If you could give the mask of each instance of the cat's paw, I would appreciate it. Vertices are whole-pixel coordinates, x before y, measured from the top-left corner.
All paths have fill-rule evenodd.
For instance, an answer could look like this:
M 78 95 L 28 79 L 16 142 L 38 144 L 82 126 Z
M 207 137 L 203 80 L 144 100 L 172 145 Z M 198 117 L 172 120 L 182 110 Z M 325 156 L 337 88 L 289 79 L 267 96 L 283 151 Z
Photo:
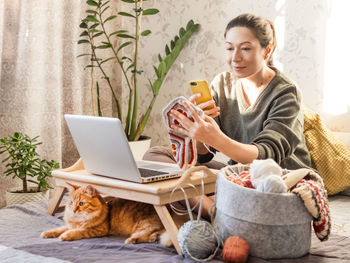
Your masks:
M 127 244 L 134 244 L 138 243 L 138 239 L 134 237 L 130 237 L 126 239 L 124 243 Z
M 58 237 L 58 234 L 56 232 L 52 231 L 45 231 L 41 233 L 40 237 L 43 238 L 54 238 Z
M 64 233 L 59 236 L 59 239 L 62 241 L 70 241 L 78 239 L 74 236 L 76 235 L 71 234 L 73 233 L 68 231 Z

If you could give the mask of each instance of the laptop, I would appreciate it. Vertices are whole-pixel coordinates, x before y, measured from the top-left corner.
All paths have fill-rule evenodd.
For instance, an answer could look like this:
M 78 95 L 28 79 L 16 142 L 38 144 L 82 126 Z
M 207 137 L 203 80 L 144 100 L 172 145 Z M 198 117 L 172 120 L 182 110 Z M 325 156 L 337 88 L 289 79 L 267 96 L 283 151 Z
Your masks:
M 141 183 L 145 183 L 163 180 L 178 177 L 184 172 L 178 165 L 165 163 L 160 164 L 144 161 L 135 161 L 129 146 L 128 141 L 121 123 L 118 118 L 101 117 L 65 114 L 64 116 L 78 151 L 83 162 L 86 170 L 91 173 L 103 176 L 135 182 Z

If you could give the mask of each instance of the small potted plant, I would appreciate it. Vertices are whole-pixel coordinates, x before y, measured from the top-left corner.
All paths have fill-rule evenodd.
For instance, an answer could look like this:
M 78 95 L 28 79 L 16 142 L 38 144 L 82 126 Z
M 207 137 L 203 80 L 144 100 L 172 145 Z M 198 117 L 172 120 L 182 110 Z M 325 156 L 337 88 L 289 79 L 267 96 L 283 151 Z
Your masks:
M 18 178 L 22 180 L 22 188 L 12 188 L 7 190 L 6 195 L 6 201 L 7 205 L 18 204 L 24 203 L 30 201 L 36 201 L 44 198 L 48 198 L 48 189 L 53 189 L 46 180 L 53 175 L 51 175 L 51 171 L 59 167 L 58 163 L 54 160 L 48 161 L 43 158 L 42 160 L 37 152 L 37 146 L 43 143 L 37 141 L 39 136 L 32 138 L 25 134 L 16 131 L 13 135 L 6 137 L 0 139 L 0 155 L 5 155 L 5 157 L 2 161 L 2 163 L 6 163 L 4 175 L 10 176 L 14 179 Z M 35 185 L 30 187 L 29 182 Z
M 180 27 L 178 35 L 175 35 L 169 44 L 165 44 L 165 55 L 158 54 L 158 65 L 153 65 L 154 73 L 154 77 L 149 80 L 149 89 L 152 95 L 148 105 L 139 105 L 138 97 L 140 88 L 147 88 L 145 87 L 139 87 L 138 82 L 139 78 L 145 75 L 138 62 L 140 57 L 147 55 L 148 59 L 151 54 L 139 54 L 141 38 L 150 36 L 152 32 L 149 28 L 141 30 L 141 21 L 143 16 L 155 15 L 160 11 L 155 8 L 143 8 L 143 0 L 121 0 L 129 5 L 129 10 L 120 12 L 114 15 L 108 14 L 109 4 L 109 0 L 87 0 L 88 9 L 86 11 L 87 15 L 81 22 L 80 27 L 82 30 L 78 44 L 86 44 L 90 46 L 90 52 L 82 54 L 78 56 L 90 56 L 89 64 L 85 68 L 91 69 L 94 76 L 94 69 L 98 69 L 96 73 L 102 74 L 102 81 L 96 81 L 96 93 L 98 110 L 96 111 L 99 116 L 102 116 L 99 97 L 99 84 L 103 83 L 108 86 L 111 91 L 114 103 L 115 103 L 118 117 L 123 124 L 126 136 L 130 143 L 138 141 L 143 138 L 142 134 L 151 112 L 159 91 L 166 76 L 176 59 L 194 32 L 198 29 L 199 25 L 190 20 L 185 27 Z M 126 84 L 125 87 L 128 91 L 128 104 L 126 114 L 123 114 L 122 103 L 116 93 L 116 89 L 111 82 L 105 67 L 107 63 L 114 63 L 121 71 Z M 122 16 L 132 21 L 135 30 L 131 32 L 125 28 L 114 29 L 110 32 L 106 26 L 109 21 L 113 20 L 118 16 Z M 124 54 L 123 52 L 126 47 L 133 47 L 131 54 Z M 140 109 L 139 106 L 146 106 L 146 109 Z M 92 104 L 94 108 L 95 102 L 93 97 Z M 115 45 L 115 37 L 119 40 Z

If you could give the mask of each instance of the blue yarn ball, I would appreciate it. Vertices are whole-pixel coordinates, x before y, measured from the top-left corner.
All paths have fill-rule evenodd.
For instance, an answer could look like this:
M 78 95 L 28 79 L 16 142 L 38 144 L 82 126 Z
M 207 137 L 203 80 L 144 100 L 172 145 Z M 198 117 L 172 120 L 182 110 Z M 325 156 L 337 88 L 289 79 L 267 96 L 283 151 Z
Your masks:
M 199 261 L 205 261 L 213 258 L 218 250 L 219 248 L 219 243 L 218 238 L 213 227 L 209 222 L 200 220 L 201 221 L 189 221 L 184 224 L 179 230 L 177 238 L 182 252 L 183 256 Z

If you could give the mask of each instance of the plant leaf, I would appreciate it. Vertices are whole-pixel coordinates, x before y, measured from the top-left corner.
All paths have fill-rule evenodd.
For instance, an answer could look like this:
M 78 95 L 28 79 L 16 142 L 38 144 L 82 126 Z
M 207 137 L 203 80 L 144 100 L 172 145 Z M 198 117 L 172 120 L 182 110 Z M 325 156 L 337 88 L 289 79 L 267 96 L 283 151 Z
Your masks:
M 120 34 L 117 34 L 118 37 L 125 38 L 130 38 L 135 39 L 135 37 L 127 34 L 122 34 L 124 33 Z
M 122 60 L 130 60 L 128 61 L 133 62 L 133 60 L 131 58 L 124 56 L 123 55 Z
M 171 50 L 175 47 L 175 43 L 172 39 L 170 44 Z
M 82 23 L 78 26 L 81 28 L 88 28 L 87 24 L 85 23 L 87 22 L 82 21 L 84 22 L 80 22 Z
M 96 65 L 88 65 L 83 69 L 85 70 L 86 68 L 99 67 Z
M 111 7 L 109 6 L 106 7 L 102 10 L 101 15 L 107 10 Z
M 184 28 L 182 26 L 179 31 L 180 37 L 183 37 L 184 36 L 186 32 Z
M 133 63 L 131 64 L 130 64 L 126 70 L 126 72 L 130 69 L 134 67 L 135 64 Z
M 110 43 L 109 45 L 107 44 L 103 45 L 96 46 L 96 49 L 106 49 L 111 47 Z
M 96 14 L 98 14 L 98 12 L 94 10 L 86 10 L 87 13 Z
M 126 12 L 120 12 L 117 14 L 124 16 L 132 17 L 135 18 L 135 16 Z
M 89 43 L 90 43 L 89 40 L 83 39 L 82 39 L 78 41 L 78 44 Z
M 151 30 L 146 30 L 142 32 L 141 35 L 142 36 L 146 36 L 150 34 L 151 32 Z
M 103 34 L 103 32 L 100 32 L 95 34 L 91 37 L 93 38 L 97 37 Z
M 86 30 L 84 31 L 80 34 L 80 37 L 84 36 L 88 36 L 89 35 L 87 31 Z
M 77 58 L 80 57 L 85 56 L 89 56 L 87 55 L 91 56 L 91 54 L 83 53 L 85 54 L 81 54 L 77 56 Z
M 195 21 L 191 20 L 187 23 L 186 28 L 187 31 L 191 29 L 194 24 L 194 22 Z
M 100 22 L 95 16 L 89 15 L 84 19 L 87 21 L 91 22 L 95 22 L 99 23 Z
M 111 1 L 109 0 L 107 1 L 101 5 L 101 8 L 106 5 Z
M 86 3 L 91 6 L 95 6 L 98 7 L 99 5 L 96 1 L 92 0 L 87 0 Z
M 92 25 L 88 28 L 91 29 L 96 28 L 100 23 L 96 23 Z
M 159 11 L 159 10 L 155 8 L 150 8 L 152 9 L 146 9 L 141 13 L 144 15 L 153 15 L 158 13 Z
M 110 36 L 115 35 L 121 33 L 125 33 L 129 31 L 125 30 L 119 30 L 117 31 L 116 31 L 110 34 L 109 37 L 112 37 Z
M 165 50 L 166 55 L 169 55 L 170 54 L 170 50 L 168 45 L 166 43 Z
M 121 45 L 120 46 L 117 51 L 117 53 L 123 48 L 133 43 L 131 41 L 127 41 L 129 42 L 126 42 Z
M 135 3 L 135 1 L 133 0 L 120 0 L 127 3 Z
M 160 63 L 162 60 L 163 60 L 160 54 L 158 54 L 158 59 Z
M 112 57 L 108 58 L 102 61 L 100 64 L 102 64 L 110 60 L 117 59 L 116 57 Z
M 115 15 L 111 15 L 113 16 L 109 16 L 109 17 L 105 19 L 103 23 L 107 23 L 106 22 L 114 19 L 118 16 Z
M 160 74 L 158 72 L 157 68 L 153 65 L 154 70 L 158 78 L 160 78 Z M 151 86 L 152 86 L 152 85 L 151 84 Z

